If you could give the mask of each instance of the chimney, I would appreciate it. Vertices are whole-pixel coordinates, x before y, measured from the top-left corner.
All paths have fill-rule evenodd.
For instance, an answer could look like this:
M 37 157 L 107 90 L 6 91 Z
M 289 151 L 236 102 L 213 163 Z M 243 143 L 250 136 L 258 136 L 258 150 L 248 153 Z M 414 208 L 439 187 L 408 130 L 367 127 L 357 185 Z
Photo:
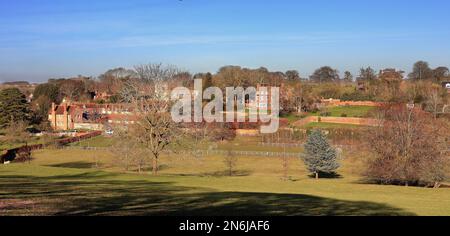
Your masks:
M 68 116 L 67 107 L 67 103 L 63 103 L 63 128 L 64 130 L 68 130 L 69 129 L 68 124 Z

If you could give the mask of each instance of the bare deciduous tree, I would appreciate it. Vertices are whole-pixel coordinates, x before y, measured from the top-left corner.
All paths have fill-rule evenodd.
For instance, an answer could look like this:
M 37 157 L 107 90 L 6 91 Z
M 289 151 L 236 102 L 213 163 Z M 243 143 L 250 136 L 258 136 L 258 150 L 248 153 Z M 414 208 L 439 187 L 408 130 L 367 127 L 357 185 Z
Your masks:
M 437 119 L 437 117 L 439 110 L 440 105 L 444 105 L 443 102 L 444 102 L 443 95 L 444 93 L 445 95 L 446 91 L 442 92 L 442 88 L 440 86 L 436 85 L 432 85 L 428 92 L 426 96 L 426 102 L 434 116 L 434 119 Z
M 4 142 L 9 144 L 13 144 L 16 146 L 22 146 L 24 145 L 26 149 L 28 145 L 32 138 L 29 132 L 27 131 L 28 125 L 26 122 L 22 121 L 18 121 L 16 122 L 12 121 L 9 126 L 4 129 L 4 135 L 3 140 Z M 27 149 L 24 150 L 18 153 L 18 155 L 17 159 L 25 161 L 25 160 L 30 162 L 32 157 L 31 155 L 31 151 Z
M 122 97 L 126 98 L 129 102 L 133 103 L 137 114 L 136 121 L 133 125 L 133 135 L 145 150 L 151 154 L 152 162 L 152 173 L 157 176 L 158 168 L 158 161 L 163 151 L 167 149 L 170 145 L 176 144 L 181 137 L 183 133 L 178 124 L 173 121 L 169 109 L 171 103 L 168 96 L 168 82 L 174 78 L 180 72 L 175 66 L 165 66 L 161 64 L 147 64 L 143 65 L 135 66 L 135 71 L 138 78 L 129 80 L 125 87 L 128 88 L 123 92 Z
M 22 121 L 17 121 L 19 122 L 12 122 L 8 127 L 4 129 L 4 139 L 6 143 L 23 144 L 28 145 L 31 139 L 30 133 L 27 130 L 28 126 L 26 122 Z
M 111 153 L 114 155 L 116 163 L 123 167 L 125 171 L 129 171 L 131 166 L 136 166 L 139 173 L 141 172 L 145 164 L 145 158 L 146 158 L 143 154 L 142 149 L 136 139 L 132 127 L 125 126 L 127 127 L 116 127 L 114 130 L 114 138 L 113 143 L 110 148 Z
M 211 125 L 205 122 L 201 122 L 203 123 L 193 123 L 193 127 L 190 127 L 189 138 L 192 141 L 189 143 L 189 147 L 192 151 L 193 156 L 198 160 L 199 160 L 203 159 L 204 153 L 205 152 L 201 149 L 207 148 L 206 147 L 211 140 L 212 136 L 212 129 Z
M 289 157 L 283 153 L 281 158 L 282 162 L 282 166 L 283 174 L 282 179 L 283 181 L 287 181 L 289 178 L 288 174 L 289 170 Z
M 412 109 L 402 105 L 387 107 L 382 110 L 383 114 L 383 119 L 379 126 L 370 130 L 367 140 L 370 148 L 374 152 L 375 156 L 369 160 L 368 165 L 367 176 L 372 179 L 385 183 L 401 183 L 406 185 L 413 184 L 433 184 L 436 188 L 445 178 L 445 168 L 448 163 L 448 156 L 443 155 L 442 150 L 447 150 L 445 140 L 449 138 L 448 131 L 444 131 L 445 124 L 437 125 L 438 121 L 431 118 L 430 115 L 418 109 Z
M 134 67 L 134 71 L 133 76 L 128 78 L 122 82 L 122 88 L 119 94 L 121 97 L 123 102 L 131 103 L 135 103 L 140 98 L 149 98 L 163 100 L 168 98 L 168 82 L 174 79 L 177 75 L 185 73 L 181 71 L 174 66 L 170 65 L 164 65 L 161 63 L 152 63 L 148 64 L 138 65 Z
M 236 155 L 230 150 L 228 150 L 224 157 L 224 163 L 227 169 L 228 175 L 233 177 L 235 169 L 237 165 L 238 159 Z
M 163 151 L 167 149 L 169 145 L 172 145 L 177 143 L 183 135 L 183 133 L 178 124 L 173 121 L 169 112 L 167 111 L 169 102 L 160 100 L 149 100 L 141 105 L 143 108 L 135 125 L 135 134 L 142 146 L 150 152 L 152 156 L 152 170 L 153 175 L 157 175 L 158 169 L 158 161 Z

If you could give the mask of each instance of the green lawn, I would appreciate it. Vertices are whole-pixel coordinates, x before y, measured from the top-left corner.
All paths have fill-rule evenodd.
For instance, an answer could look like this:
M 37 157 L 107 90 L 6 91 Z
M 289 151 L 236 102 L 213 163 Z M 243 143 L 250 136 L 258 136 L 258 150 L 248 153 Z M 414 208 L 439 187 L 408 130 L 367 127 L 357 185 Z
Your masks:
M 302 119 L 302 117 L 296 114 L 290 113 L 292 114 L 288 114 L 282 115 L 279 117 L 287 119 L 289 122 L 291 124 L 301 119 Z
M 21 147 L 27 145 L 25 144 L 32 145 L 39 144 L 43 144 L 43 140 L 39 137 L 31 137 L 28 143 L 22 142 L 10 143 L 12 142 L 0 142 L 0 150 L 5 150 L 17 148 Z
M 282 115 L 281 118 L 289 119 L 288 120 L 290 124 L 292 124 L 299 120 L 300 120 L 305 117 L 312 116 L 320 116 L 322 112 L 328 111 L 329 112 L 331 117 L 342 117 L 346 115 L 346 117 L 354 117 L 365 118 L 370 117 L 372 116 L 372 112 L 376 109 L 375 107 L 363 106 L 340 106 L 336 107 L 329 107 L 320 111 L 316 112 L 304 113 L 304 117 L 294 114 L 295 113 Z
M 430 189 L 410 187 L 373 185 L 363 183 L 360 174 L 364 155 L 360 152 L 356 155 L 350 152 L 342 163 L 343 167 L 339 171 L 341 178 L 313 180 L 309 178 L 301 161 L 295 158 L 289 159 L 289 181 L 282 181 L 282 162 L 280 158 L 239 157 L 234 177 L 224 176 L 225 168 L 222 157 L 216 156 L 199 159 L 186 156 L 163 156 L 160 162 L 160 175 L 156 177 L 146 174 L 123 173 L 118 167 L 114 166 L 111 153 L 103 151 L 57 150 L 43 150 L 34 153 L 34 160 L 30 163 L 20 163 L 0 166 L 0 215 L 450 215 L 450 189 Z M 96 159 L 99 165 L 93 165 Z
M 330 112 L 332 117 L 340 117 L 344 114 L 346 114 L 348 118 L 349 117 L 368 117 L 370 116 L 370 112 L 375 110 L 376 108 L 375 107 L 363 106 L 339 106 L 335 107 L 330 107 L 324 110 Z M 309 115 L 314 116 L 319 116 L 322 111 L 314 113 L 309 113 Z
M 204 144 L 201 148 L 205 150 L 209 149 L 228 150 L 245 151 L 249 150 L 253 151 L 270 152 L 280 152 L 284 151 L 291 152 L 298 152 L 302 150 L 299 148 L 289 147 L 285 148 L 281 147 L 270 147 L 260 145 L 261 139 L 260 137 L 236 137 L 233 141 L 214 143 L 208 143 Z M 113 139 L 103 136 L 98 136 L 91 139 L 78 142 L 70 144 L 69 146 L 90 147 L 98 147 L 102 148 L 109 147 L 113 144 Z
M 302 151 L 302 148 L 296 147 L 286 147 L 278 146 L 280 147 L 269 146 L 265 146 L 261 145 L 262 139 L 261 141 L 261 137 L 254 137 L 238 136 L 232 141 L 225 142 L 219 143 L 217 145 L 217 149 L 222 150 L 248 151 L 269 152 L 284 152 L 282 151 L 291 152 L 298 152 Z
M 69 144 L 71 145 L 69 146 L 73 146 L 92 147 L 108 147 L 112 145 L 113 141 L 114 140 L 110 137 L 107 137 L 102 135 L 89 139 L 83 140 L 79 142 Z

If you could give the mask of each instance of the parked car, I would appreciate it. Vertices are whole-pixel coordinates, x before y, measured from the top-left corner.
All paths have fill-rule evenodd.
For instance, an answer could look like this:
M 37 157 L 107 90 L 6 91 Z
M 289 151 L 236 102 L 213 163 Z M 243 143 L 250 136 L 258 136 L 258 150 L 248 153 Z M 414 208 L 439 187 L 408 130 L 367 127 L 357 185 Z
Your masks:
M 112 130 L 106 130 L 105 133 L 107 135 L 113 135 L 114 133 L 114 131 Z

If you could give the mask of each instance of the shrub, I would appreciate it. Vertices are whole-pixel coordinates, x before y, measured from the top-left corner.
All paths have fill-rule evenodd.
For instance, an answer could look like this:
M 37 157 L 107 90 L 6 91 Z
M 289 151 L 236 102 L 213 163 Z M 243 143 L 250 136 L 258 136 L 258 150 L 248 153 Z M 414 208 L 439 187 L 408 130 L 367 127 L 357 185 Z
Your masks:
M 311 109 L 310 112 L 312 113 L 316 113 L 320 111 L 317 107 L 315 107 Z
M 353 93 L 346 93 L 342 95 L 341 100 L 344 101 L 374 101 L 376 100 L 372 95 L 363 93 L 358 91 L 354 91 Z
M 331 112 L 327 111 L 323 111 L 325 112 L 321 112 L 320 115 L 321 116 L 326 117 L 331 116 Z

